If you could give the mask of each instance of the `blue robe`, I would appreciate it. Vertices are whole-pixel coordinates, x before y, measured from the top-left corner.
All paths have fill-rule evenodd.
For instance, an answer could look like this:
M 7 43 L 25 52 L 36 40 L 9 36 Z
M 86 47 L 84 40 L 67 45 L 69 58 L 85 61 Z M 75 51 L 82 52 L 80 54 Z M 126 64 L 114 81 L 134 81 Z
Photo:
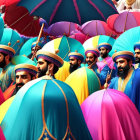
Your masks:
M 11 83 L 15 81 L 15 73 L 14 68 L 15 66 L 13 64 L 9 63 L 5 68 L 1 69 L 0 76 L 0 87 L 3 92 L 11 85 Z
M 104 67 L 101 71 L 101 73 L 99 70 L 97 64 L 95 64 L 92 66 L 93 72 L 94 70 L 100 80 L 101 86 L 103 86 L 105 84 L 108 72 L 110 72 L 111 71 L 109 67 L 106 65 Z
M 110 84 L 109 87 L 110 89 L 114 89 L 124 92 L 133 102 L 136 106 L 140 113 L 140 96 L 139 98 L 140 94 L 140 70 L 139 68 L 135 70 L 133 69 L 135 68 L 131 68 L 128 73 L 127 77 L 125 79 L 119 78 L 121 77 L 116 77 L 112 79 Z

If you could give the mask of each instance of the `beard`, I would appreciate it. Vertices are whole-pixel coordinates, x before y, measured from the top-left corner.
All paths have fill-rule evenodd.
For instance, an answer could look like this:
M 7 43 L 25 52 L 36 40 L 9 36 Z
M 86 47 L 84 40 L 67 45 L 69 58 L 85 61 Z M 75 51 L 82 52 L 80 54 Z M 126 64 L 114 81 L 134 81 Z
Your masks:
M 71 73 L 77 69 L 79 67 L 78 64 L 71 64 L 69 69 L 70 73 Z
M 128 75 L 129 68 L 130 70 L 129 64 L 128 64 L 124 67 L 118 67 L 118 70 L 117 75 L 123 79 L 127 77 L 126 76 Z M 119 71 L 120 70 L 122 71 Z
M 23 83 L 18 83 L 20 84 L 16 84 L 16 94 L 20 88 L 25 84 Z
M 0 68 L 4 68 L 6 64 L 5 57 L 4 57 L 2 61 L 0 63 Z
M 139 57 L 135 57 L 135 63 L 140 63 L 140 58 Z
M 46 75 L 46 73 L 48 69 L 48 64 L 47 67 L 41 70 L 39 67 L 38 72 L 38 78 Z
M 102 53 L 100 54 L 102 58 L 106 58 L 108 55 L 107 51 L 106 53 Z

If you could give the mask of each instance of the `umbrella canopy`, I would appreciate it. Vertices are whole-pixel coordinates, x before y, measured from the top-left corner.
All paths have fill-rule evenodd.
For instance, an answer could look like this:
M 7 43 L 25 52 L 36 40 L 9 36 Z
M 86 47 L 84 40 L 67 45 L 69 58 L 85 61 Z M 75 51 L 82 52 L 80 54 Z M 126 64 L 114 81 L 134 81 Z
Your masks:
M 112 49 L 110 53 L 111 55 L 115 53 L 115 51 L 130 51 L 134 53 L 134 45 L 135 43 L 140 41 L 140 27 L 136 27 L 131 29 L 130 29 L 119 36 L 115 42 Z
M 70 36 L 69 37 L 74 39 L 78 41 L 82 44 L 88 39 L 91 38 L 89 36 L 82 33 L 75 33 Z
M 0 15 L 0 41 L 3 33 L 4 27 L 4 22 L 2 17 Z
M 81 55 L 85 56 L 84 51 L 84 49 L 81 43 L 78 41 L 74 39 L 64 36 L 62 38 L 58 38 L 51 41 L 44 45 L 42 49 L 42 50 L 46 51 L 44 50 L 48 51 L 47 50 L 54 52 L 58 49 L 60 51 L 56 54 L 59 56 L 64 60 L 66 61 L 70 61 L 69 60 L 68 54 L 71 52 L 73 52 L 78 51 L 76 52 L 83 54 Z
M 55 79 L 59 80 L 64 82 L 66 79 L 70 74 L 69 70 L 70 64 L 68 62 L 64 61 L 64 63 L 62 67 L 61 66 L 55 75 L 54 74 Z
M 68 21 L 80 24 L 82 24 L 88 21 L 95 19 L 103 20 L 105 21 L 109 15 L 111 15 L 117 13 L 117 11 L 114 5 L 111 0 L 97 0 L 99 1 L 91 0 L 72 0 L 58 0 L 48 1 L 36 0 L 33 4 L 32 0 L 21 0 L 18 5 L 26 7 L 31 14 L 34 15 L 42 17 L 44 19 L 50 24 L 61 21 Z
M 119 34 L 123 33 L 124 32 L 129 29 L 139 26 L 140 26 L 140 18 L 139 18 L 140 16 L 140 12 L 132 12 L 126 11 L 124 12 L 123 12 L 119 14 L 115 14 L 108 17 L 107 22 L 108 26 L 113 30 Z
M 0 87 L 0 106 L 5 100 L 3 96 L 3 93 Z
M 15 139 L 26 140 L 28 137 L 28 140 L 47 139 L 47 138 L 52 139 L 56 139 L 60 140 L 65 139 L 75 139 L 79 140 L 83 139 L 87 140 L 91 140 L 91 137 L 85 123 L 80 107 L 72 89 L 68 85 L 63 82 L 56 80 L 51 79 L 51 77 L 46 76 L 29 82 L 20 89 L 16 95 L 1 124 L 6 139 L 10 139 L 17 140 Z M 14 131 L 12 131 L 14 127 Z
M 104 89 L 106 90 L 101 90 L 96 92 L 88 97 L 83 103 L 81 106 L 82 111 L 91 135 L 94 140 L 116 140 L 114 139 L 121 140 L 136 140 L 140 139 L 140 133 L 139 135 L 140 125 L 140 116 L 135 106 L 127 96 L 123 93 L 119 91 L 112 89 Z
M 60 21 L 62 22 L 59 22 L 55 23 L 48 27 L 47 32 L 49 35 L 56 36 L 64 36 L 62 35 L 70 36 L 71 34 L 71 32 L 73 32 L 77 29 L 79 25 L 71 22 L 62 21 L 64 22 Z
M 81 26 L 81 32 L 92 37 L 94 36 L 101 35 L 105 35 L 112 36 L 110 35 L 114 36 L 116 33 L 108 27 L 107 23 L 103 21 L 99 20 L 91 20 L 93 21 L 89 21 L 85 23 Z
M 27 9 L 23 7 L 20 6 L 16 6 L 17 2 L 15 3 L 14 3 L 6 7 L 6 10 L 4 16 L 4 22 L 11 28 L 16 30 L 22 35 L 30 37 L 34 37 L 39 35 L 40 30 L 41 26 L 40 23 L 40 19 L 38 17 L 34 16 L 30 16 L 30 15 Z M 45 25 L 44 28 L 47 28 L 47 24 L 45 20 L 44 21 Z
M 15 50 L 16 54 L 14 55 L 18 55 L 21 48 L 24 42 L 23 41 L 23 40 L 17 32 L 9 28 L 4 28 L 4 29 L 0 42 L 0 44 L 7 45 L 8 45 L 9 41 L 11 44 L 10 46 Z M 19 40 L 19 43 L 16 41 Z
M 95 72 L 92 70 L 87 68 L 87 67 L 84 67 L 80 68 L 70 74 L 67 78 L 65 82 L 72 87 L 72 88 L 75 92 L 77 98 L 80 104 L 92 93 L 100 89 L 101 85 L 100 86 L 100 81 L 97 76 Z
M 83 45 L 85 50 L 87 50 L 89 48 L 98 48 L 98 45 L 102 43 L 108 43 L 113 46 L 113 44 L 114 44 L 116 40 L 113 38 L 109 36 L 103 35 L 100 35 L 93 37 L 85 41 Z

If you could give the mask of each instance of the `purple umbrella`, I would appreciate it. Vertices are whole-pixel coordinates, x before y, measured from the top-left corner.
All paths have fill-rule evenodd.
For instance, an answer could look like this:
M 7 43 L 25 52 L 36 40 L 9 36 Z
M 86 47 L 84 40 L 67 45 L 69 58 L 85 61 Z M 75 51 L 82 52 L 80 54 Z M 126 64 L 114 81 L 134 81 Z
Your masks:
M 67 36 L 71 35 L 71 32 L 76 32 L 76 31 L 79 26 L 80 25 L 71 22 L 61 21 L 63 22 L 58 22 L 53 24 L 50 26 L 49 27 L 47 30 L 47 32 L 49 35 L 56 36 L 61 36 L 66 35 Z
M 82 103 L 81 107 L 86 123 L 88 127 L 93 140 L 140 140 L 140 132 L 139 134 L 140 126 L 140 115 L 134 104 L 132 102 L 125 94 L 119 91 L 112 89 L 104 89 L 106 90 L 101 90 L 96 92 L 92 94 Z

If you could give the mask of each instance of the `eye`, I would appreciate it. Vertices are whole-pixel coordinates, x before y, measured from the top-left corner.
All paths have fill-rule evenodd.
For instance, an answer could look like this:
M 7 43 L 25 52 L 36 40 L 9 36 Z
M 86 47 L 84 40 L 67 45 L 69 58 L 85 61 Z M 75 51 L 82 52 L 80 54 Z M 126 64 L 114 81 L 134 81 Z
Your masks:
M 23 79 L 27 79 L 27 75 L 22 75 L 21 78 Z
M 20 77 L 17 75 L 16 78 L 17 79 Z

